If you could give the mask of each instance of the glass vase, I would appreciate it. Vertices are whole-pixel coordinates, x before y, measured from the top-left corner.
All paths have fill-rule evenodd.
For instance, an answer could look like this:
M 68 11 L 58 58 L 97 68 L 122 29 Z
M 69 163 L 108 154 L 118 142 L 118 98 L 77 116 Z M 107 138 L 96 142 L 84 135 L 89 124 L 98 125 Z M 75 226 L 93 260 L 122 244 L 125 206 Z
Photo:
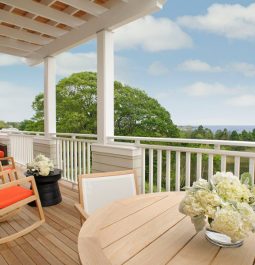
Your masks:
M 217 246 L 223 247 L 226 248 L 234 248 L 239 247 L 243 245 L 243 240 L 234 242 L 232 242 L 230 237 L 226 235 L 215 231 L 210 228 L 207 227 L 205 230 L 205 236 L 208 241 L 213 244 Z

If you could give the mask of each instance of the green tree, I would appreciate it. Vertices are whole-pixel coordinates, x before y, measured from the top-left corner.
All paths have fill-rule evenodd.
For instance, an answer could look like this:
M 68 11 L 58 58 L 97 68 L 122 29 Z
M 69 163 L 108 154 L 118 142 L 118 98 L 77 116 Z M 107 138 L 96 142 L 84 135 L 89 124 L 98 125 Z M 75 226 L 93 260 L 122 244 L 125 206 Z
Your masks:
M 169 112 L 154 99 L 150 97 L 143 91 L 139 89 L 124 85 L 119 82 L 115 82 L 115 135 L 143 136 L 179 137 L 179 130 L 173 123 Z M 69 77 L 60 80 L 57 86 L 57 128 L 58 132 L 87 133 L 96 133 L 97 129 L 96 119 L 97 115 L 97 98 L 96 94 L 97 82 L 97 78 L 96 73 L 88 72 L 74 73 Z M 22 130 L 43 130 L 43 94 L 38 94 L 35 99 L 32 106 L 35 112 L 32 120 L 22 122 Z
M 6 128 L 6 123 L 5 122 L 0 120 L 0 129 L 5 128 Z

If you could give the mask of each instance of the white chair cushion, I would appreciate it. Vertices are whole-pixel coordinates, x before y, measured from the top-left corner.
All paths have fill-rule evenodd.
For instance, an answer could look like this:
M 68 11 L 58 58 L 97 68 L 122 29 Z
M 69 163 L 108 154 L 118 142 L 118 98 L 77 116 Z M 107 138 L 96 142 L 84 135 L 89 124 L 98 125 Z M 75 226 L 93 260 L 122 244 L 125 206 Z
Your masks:
M 112 202 L 118 200 L 127 198 L 136 195 L 136 188 L 134 176 L 133 174 L 127 174 L 125 175 L 100 177 L 94 178 L 83 178 L 82 181 L 84 206 L 85 210 L 89 215 L 99 208 L 103 207 Z

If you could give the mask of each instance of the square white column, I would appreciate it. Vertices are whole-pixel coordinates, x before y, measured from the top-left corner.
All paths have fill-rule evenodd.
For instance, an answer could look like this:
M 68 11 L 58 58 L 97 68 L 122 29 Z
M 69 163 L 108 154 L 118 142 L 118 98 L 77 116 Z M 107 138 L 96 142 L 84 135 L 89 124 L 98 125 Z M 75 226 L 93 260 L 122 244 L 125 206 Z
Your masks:
M 53 57 L 46 57 L 44 60 L 44 128 L 45 136 L 56 133 L 56 65 L 55 58 Z
M 101 144 L 107 144 L 107 137 L 114 135 L 114 46 L 113 33 L 106 30 L 104 30 L 97 33 L 97 128 L 98 142 Z

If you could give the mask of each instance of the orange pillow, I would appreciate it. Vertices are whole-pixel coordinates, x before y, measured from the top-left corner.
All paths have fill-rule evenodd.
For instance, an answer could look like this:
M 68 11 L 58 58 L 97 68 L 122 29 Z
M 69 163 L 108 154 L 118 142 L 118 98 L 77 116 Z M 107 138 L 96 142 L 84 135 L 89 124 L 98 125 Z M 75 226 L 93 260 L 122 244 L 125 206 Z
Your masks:
M 33 195 L 33 191 L 19 186 L 13 186 L 15 187 L 11 187 L 0 190 L 0 209 L 6 208 L 7 207 L 17 202 L 27 198 Z
M 4 156 L 5 155 L 3 151 L 0 151 L 0 158 L 3 158 Z

